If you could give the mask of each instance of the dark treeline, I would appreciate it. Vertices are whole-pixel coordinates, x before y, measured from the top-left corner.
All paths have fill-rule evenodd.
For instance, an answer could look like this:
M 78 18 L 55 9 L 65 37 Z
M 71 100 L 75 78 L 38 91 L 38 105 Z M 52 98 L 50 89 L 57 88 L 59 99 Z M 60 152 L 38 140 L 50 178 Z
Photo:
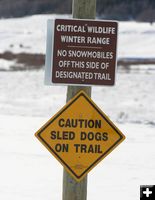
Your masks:
M 19 17 L 36 14 L 57 13 L 62 13 L 62 14 L 71 12 L 71 4 L 72 0 L 0 0 L 0 17 Z
M 97 12 L 98 16 L 99 16 L 106 19 L 129 20 L 148 21 L 155 21 L 155 0 L 97 0 Z M 36 14 L 58 13 L 62 14 L 67 13 L 71 13 L 72 1 L 73 0 L 0 0 L 0 17 L 6 18 L 13 17 L 19 17 Z
M 128 20 L 147 21 L 155 21 L 155 0 L 97 0 L 97 12 L 105 18 L 115 19 L 122 20 Z

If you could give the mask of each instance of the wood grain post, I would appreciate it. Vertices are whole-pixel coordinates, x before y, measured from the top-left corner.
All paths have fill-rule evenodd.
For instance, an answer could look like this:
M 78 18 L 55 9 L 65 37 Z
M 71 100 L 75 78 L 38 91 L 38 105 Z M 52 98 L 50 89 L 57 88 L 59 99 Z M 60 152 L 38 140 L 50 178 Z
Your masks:
M 70 174 L 69 175 L 64 168 L 63 179 L 63 200 L 86 200 L 87 198 L 87 176 L 80 182 L 75 181 Z M 96 0 L 73 0 L 72 8 L 73 14 L 73 18 L 84 19 L 95 19 L 96 15 Z M 85 86 L 68 86 L 67 91 L 67 98 L 66 100 L 67 102 L 73 97 L 81 90 L 82 90 L 87 93 L 87 95 L 91 97 L 91 87 Z

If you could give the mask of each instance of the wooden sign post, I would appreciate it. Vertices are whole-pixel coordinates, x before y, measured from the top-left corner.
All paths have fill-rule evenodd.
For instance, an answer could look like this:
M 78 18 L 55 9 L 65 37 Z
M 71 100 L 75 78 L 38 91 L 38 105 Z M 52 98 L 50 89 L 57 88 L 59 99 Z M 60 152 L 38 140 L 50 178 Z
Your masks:
M 91 99 L 91 89 L 90 85 L 114 85 L 115 73 L 117 34 L 117 22 L 89 20 L 95 18 L 96 8 L 96 0 L 73 0 L 73 19 L 71 20 L 56 19 L 55 21 L 48 21 L 47 51 L 46 62 L 45 79 L 46 83 L 51 82 L 55 84 L 69 84 L 67 91 L 67 104 L 37 131 L 35 135 L 38 139 L 49 151 L 64 167 L 63 180 L 63 193 L 62 200 L 87 200 L 87 173 L 94 167 L 126 138 L 104 113 Z M 100 78 L 86 80 L 89 76 L 84 77 L 79 81 L 75 80 L 74 77 L 67 77 L 67 80 L 63 80 L 63 74 L 72 73 L 82 74 L 85 73 L 94 75 L 92 77 L 97 74 L 103 75 L 108 74 L 110 78 L 100 82 Z M 73 42 L 73 44 L 69 44 L 71 40 L 64 43 L 63 37 L 79 38 L 79 42 L 83 42 L 80 46 Z M 95 38 L 107 40 L 107 43 L 100 46 L 94 46 L 94 42 L 89 46 L 90 41 L 102 41 Z M 74 60 L 70 59 L 70 52 L 74 52 L 74 50 L 80 52 L 80 55 Z M 97 55 L 97 57 L 84 57 L 84 60 L 80 60 L 82 51 L 78 49 L 80 48 L 84 50 L 82 55 Z M 76 71 L 76 67 L 83 68 L 88 71 Z M 52 29 L 54 32 L 54 37 L 50 38 Z M 62 51 L 68 52 L 64 56 Z M 109 67 L 104 69 L 103 64 Z M 67 71 L 62 71 L 65 66 Z M 98 34 L 102 34 L 103 37 L 99 37 Z M 67 65 L 61 64 L 59 63 L 68 63 Z M 82 76 L 75 76 L 77 79 Z M 107 38 L 104 34 L 109 34 Z M 104 56 L 99 57 L 102 53 Z M 69 35 L 71 31 L 73 35 Z M 90 67 L 94 71 L 90 71 Z M 60 73 L 60 77 L 56 75 Z M 66 36 L 62 34 L 65 32 Z M 53 52 L 51 43 L 53 45 Z M 97 49 L 101 50 L 96 52 Z M 71 69 L 75 67 L 75 70 Z M 94 31 L 89 31 L 93 29 Z M 82 65 L 78 63 L 83 63 Z
M 76 182 L 66 170 L 64 168 L 63 181 L 63 200 L 86 200 L 87 198 L 87 176 L 80 182 Z M 96 16 L 96 0 L 73 0 L 73 6 L 72 4 L 73 14 L 73 18 L 88 19 L 94 19 Z M 85 91 L 90 98 L 91 96 L 91 87 L 75 86 L 68 86 L 67 95 L 67 102 L 75 95 L 81 90 Z

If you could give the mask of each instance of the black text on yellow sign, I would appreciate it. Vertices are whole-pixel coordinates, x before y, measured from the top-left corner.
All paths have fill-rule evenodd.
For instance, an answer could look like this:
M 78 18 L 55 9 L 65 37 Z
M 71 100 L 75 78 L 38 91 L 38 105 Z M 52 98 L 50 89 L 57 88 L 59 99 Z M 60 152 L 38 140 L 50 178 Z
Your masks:
M 41 142 L 56 158 L 75 179 L 79 181 L 95 166 L 106 156 L 119 144 L 126 138 L 120 131 L 100 109 L 96 105 L 82 90 L 71 100 L 54 116 L 39 130 L 37 131 L 36 136 Z

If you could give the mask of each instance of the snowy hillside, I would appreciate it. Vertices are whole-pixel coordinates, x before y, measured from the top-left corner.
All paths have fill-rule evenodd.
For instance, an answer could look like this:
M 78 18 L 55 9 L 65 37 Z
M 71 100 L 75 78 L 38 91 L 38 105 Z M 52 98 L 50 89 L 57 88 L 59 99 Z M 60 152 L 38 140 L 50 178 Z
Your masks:
M 0 49 L 0 53 L 7 51 L 11 51 L 17 53 L 21 52 L 34 53 L 45 53 L 46 45 L 46 27 L 47 19 L 62 18 L 67 18 L 70 16 L 52 15 L 34 15 L 34 16 L 22 18 L 10 19 L 6 19 L 0 20 L 0 38 L 1 42 Z M 155 39 L 154 35 L 155 33 L 155 24 L 146 23 L 126 22 L 119 22 L 119 29 L 118 52 L 118 57 L 155 57 L 155 53 L 154 49 Z
M 10 60 L 0 59 L 0 156 L 1 160 L 0 171 L 0 200 L 60 200 L 62 195 L 62 174 L 63 168 L 37 140 L 33 135 L 42 125 L 64 105 L 66 100 L 66 86 L 44 86 L 44 69 L 35 70 L 13 71 L 9 71 L 11 65 L 15 65 L 17 60 Z M 110 118 L 126 136 L 126 140 L 109 155 L 96 167 L 89 173 L 88 184 L 88 200 L 104 199 L 111 200 L 115 198 L 121 200 L 130 200 L 139 199 L 139 191 L 140 185 L 150 185 L 155 183 L 155 175 L 154 171 L 155 167 L 155 91 L 155 64 L 150 65 L 135 65 L 125 69 L 120 67 L 116 76 L 116 85 L 113 87 L 92 87 L 92 98 L 95 102 Z M 45 53 L 46 29 L 46 22 L 47 18 L 64 17 L 68 16 L 41 15 L 17 19 L 4 19 L 0 20 L 0 54 L 9 51 L 16 53 L 26 52 L 27 53 Z M 155 45 L 155 24 L 151 25 L 147 23 L 120 22 L 119 30 L 118 57 L 139 58 L 155 58 L 154 43 Z M 2 69 L 8 69 L 8 71 L 2 71 Z

